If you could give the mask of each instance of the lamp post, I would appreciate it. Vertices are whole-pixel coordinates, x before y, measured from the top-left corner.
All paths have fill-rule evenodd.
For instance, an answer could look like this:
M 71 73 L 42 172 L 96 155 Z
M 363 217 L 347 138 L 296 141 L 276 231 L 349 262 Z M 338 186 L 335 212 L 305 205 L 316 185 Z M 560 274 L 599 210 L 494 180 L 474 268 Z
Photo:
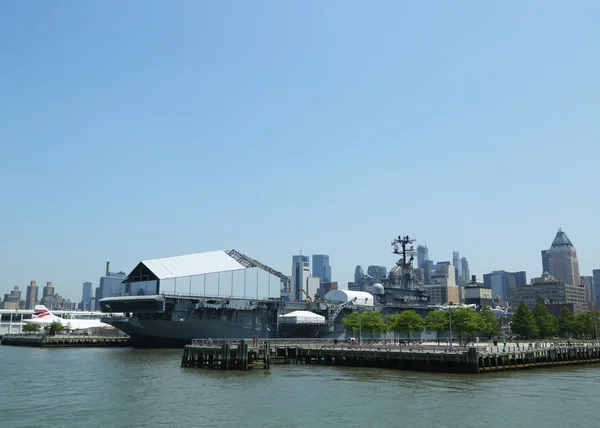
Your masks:
M 449 324 L 450 342 L 450 350 L 452 350 L 453 343 L 452 338 L 453 340 L 452 327 L 452 308 L 450 308 L 449 311 Z
M 360 307 L 358 311 L 359 315 L 359 345 L 363 344 L 362 343 L 362 314 L 361 309 Z

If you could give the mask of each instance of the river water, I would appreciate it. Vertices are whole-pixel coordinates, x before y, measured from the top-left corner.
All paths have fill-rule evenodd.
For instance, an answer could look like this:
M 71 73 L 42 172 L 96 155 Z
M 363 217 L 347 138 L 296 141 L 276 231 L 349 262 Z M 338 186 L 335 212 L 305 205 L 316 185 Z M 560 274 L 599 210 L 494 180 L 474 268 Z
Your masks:
M 4 428 L 41 426 L 58 427 L 219 427 L 229 425 L 239 427 L 432 427 L 437 426 L 469 428 L 552 427 L 599 427 L 600 385 L 600 366 L 584 366 L 481 375 L 457 375 L 429 374 L 382 369 L 344 368 L 304 365 L 275 365 L 269 371 L 227 372 L 180 368 L 182 350 L 94 349 L 49 349 L 0 346 L 0 426 Z

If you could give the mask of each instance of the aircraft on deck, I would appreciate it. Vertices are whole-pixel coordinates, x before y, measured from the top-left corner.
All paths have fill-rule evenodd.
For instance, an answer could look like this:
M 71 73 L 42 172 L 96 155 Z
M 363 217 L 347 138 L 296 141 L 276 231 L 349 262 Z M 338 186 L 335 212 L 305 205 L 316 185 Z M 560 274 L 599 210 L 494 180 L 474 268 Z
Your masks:
M 96 319 L 69 319 L 61 318 L 55 315 L 43 305 L 36 305 L 31 320 L 23 320 L 23 322 L 43 326 L 48 326 L 55 322 L 58 322 L 70 330 L 82 330 L 94 328 L 111 328 L 113 327 Z

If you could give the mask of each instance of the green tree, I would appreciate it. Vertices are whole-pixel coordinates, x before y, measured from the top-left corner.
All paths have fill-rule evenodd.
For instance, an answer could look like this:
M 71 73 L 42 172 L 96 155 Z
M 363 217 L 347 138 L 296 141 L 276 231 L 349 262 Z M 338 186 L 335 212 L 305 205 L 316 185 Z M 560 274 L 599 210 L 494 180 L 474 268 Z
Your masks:
M 559 312 L 558 321 L 558 328 L 560 333 L 564 336 L 568 337 L 572 334 L 576 334 L 577 330 L 576 319 L 573 313 L 568 310 L 568 309 L 563 307 Z
M 575 325 L 576 333 L 582 336 L 594 336 L 594 323 L 591 312 L 586 311 L 586 312 L 579 313 L 575 319 Z
M 553 334 L 556 330 L 556 325 L 557 323 L 555 317 L 551 315 L 548 311 L 547 307 L 543 303 L 539 302 L 534 306 L 533 315 L 535 323 L 537 327 L 541 338 L 545 338 L 549 334 Z
M 56 334 L 67 330 L 68 329 L 64 326 L 58 321 L 54 321 L 53 323 L 46 327 L 45 326 L 45 330 L 49 335 L 53 336 L 56 335 Z
M 452 330 L 457 332 L 459 337 L 459 344 L 465 335 L 472 338 L 474 333 L 480 331 L 484 331 L 485 327 L 485 324 L 481 314 L 470 308 L 460 308 L 457 310 L 451 310 Z
M 40 325 L 38 324 L 26 323 L 22 328 L 22 332 L 32 333 L 33 332 L 38 332 L 40 329 Z
M 490 340 L 494 336 L 500 334 L 501 328 L 497 318 L 492 309 L 488 305 L 481 311 L 481 316 L 483 320 L 483 329 L 481 330 Z
M 538 327 L 535 322 L 533 314 L 531 311 L 522 300 L 513 314 L 511 322 L 511 330 L 516 334 L 523 337 L 527 338 L 536 335 L 538 331 Z
M 387 318 L 388 329 L 394 332 L 396 336 L 402 333 L 406 333 L 410 339 L 414 333 L 422 331 L 425 326 L 425 320 L 413 310 L 406 310 L 398 314 L 389 315 Z
M 372 311 L 361 312 L 362 322 L 362 330 L 370 333 L 370 338 L 373 339 L 373 333 L 382 333 L 386 331 L 387 327 L 382 317 L 381 313 Z
M 374 332 L 385 332 L 387 327 L 380 313 L 378 312 L 369 311 L 365 312 L 353 312 L 349 315 L 343 318 L 342 321 L 347 330 L 352 330 L 353 332 L 362 331 L 369 332 L 372 340 Z
M 444 332 L 449 331 L 449 316 L 447 311 L 430 311 L 425 319 L 425 325 L 428 330 L 435 331 L 437 336 L 437 340 L 438 346 L 440 341 L 440 333 Z

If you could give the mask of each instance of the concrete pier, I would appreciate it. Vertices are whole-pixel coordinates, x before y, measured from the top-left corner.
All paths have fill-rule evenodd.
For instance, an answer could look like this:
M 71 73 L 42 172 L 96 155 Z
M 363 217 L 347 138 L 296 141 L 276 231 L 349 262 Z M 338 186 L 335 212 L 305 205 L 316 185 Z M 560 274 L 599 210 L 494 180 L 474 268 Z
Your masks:
M 7 346 L 51 347 L 124 347 L 131 346 L 129 337 L 115 337 L 93 336 L 78 336 L 62 335 L 52 336 L 41 334 L 20 334 L 16 335 L 3 335 L 0 344 Z
M 467 347 L 456 347 L 451 350 L 447 347 L 434 345 L 356 345 L 331 341 L 307 340 L 275 340 L 261 341 L 255 344 L 242 341 L 233 343 L 216 340 L 209 344 L 203 341 L 195 341 L 184 349 L 182 366 L 245 370 L 252 366 L 268 369 L 273 364 L 314 364 L 359 367 L 374 367 L 431 372 L 464 373 L 472 374 L 580 364 L 600 363 L 600 346 L 596 343 L 584 343 L 555 345 L 547 343 L 528 344 L 524 347 L 512 345 L 506 347 L 475 345 Z

